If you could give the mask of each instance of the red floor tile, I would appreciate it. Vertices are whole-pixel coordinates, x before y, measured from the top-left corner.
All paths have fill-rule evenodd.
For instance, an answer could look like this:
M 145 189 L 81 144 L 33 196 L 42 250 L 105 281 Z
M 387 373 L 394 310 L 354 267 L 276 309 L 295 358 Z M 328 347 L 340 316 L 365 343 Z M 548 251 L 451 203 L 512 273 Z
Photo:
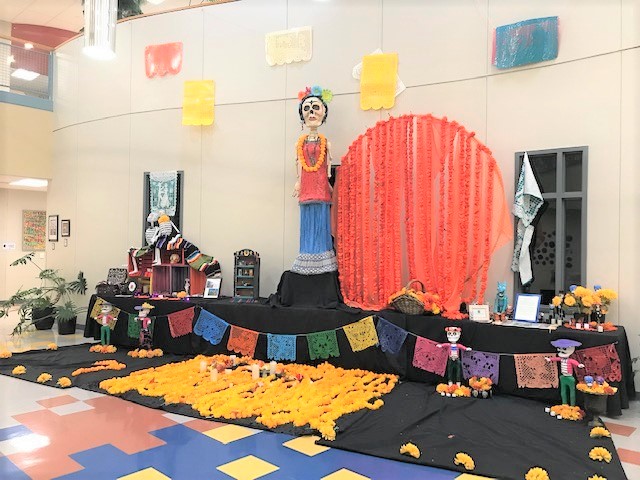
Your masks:
M 624 436 L 628 437 L 637 430 L 637 428 L 624 425 L 611 422 L 605 422 L 606 428 L 613 434 Z
M 36 402 L 46 408 L 51 408 L 59 406 L 77 402 L 79 400 L 74 397 L 70 395 L 64 395 L 60 396 L 54 397 L 47 399 L 39 400 Z
M 637 465 L 640 465 L 640 452 L 626 449 L 622 448 L 618 448 L 617 451 L 619 455 L 621 462 L 629 463 Z
M 228 424 L 220 422 L 196 419 L 189 421 L 185 422 L 183 425 L 199 432 L 203 432 L 208 431 Z

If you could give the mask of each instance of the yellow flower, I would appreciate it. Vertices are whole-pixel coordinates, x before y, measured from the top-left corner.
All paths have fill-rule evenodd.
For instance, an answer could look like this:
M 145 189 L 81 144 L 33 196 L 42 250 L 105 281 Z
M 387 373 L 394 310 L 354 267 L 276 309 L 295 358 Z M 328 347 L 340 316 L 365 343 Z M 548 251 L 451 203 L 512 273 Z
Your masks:
M 47 344 L 46 349 L 49 350 L 57 350 L 58 348 L 57 344 L 56 344 L 52 342 L 52 343 Z
M 608 480 L 604 477 L 600 476 L 596 474 L 588 478 L 588 480 Z
M 72 384 L 71 380 L 67 377 L 60 377 L 57 383 L 57 385 L 58 385 L 64 388 L 70 387 Z
M 590 290 L 586 288 L 581 286 L 577 286 L 575 290 L 572 292 L 574 296 L 578 297 L 582 297 L 590 294 Z
M 475 468 L 475 464 L 471 456 L 462 452 L 458 452 L 454 458 L 454 464 L 459 465 L 463 465 L 466 470 L 472 470 Z
M 45 383 L 50 380 L 51 380 L 52 376 L 48 373 L 43 373 L 39 375 L 37 379 L 37 382 L 41 383 Z
M 415 458 L 419 458 L 421 454 L 417 446 L 411 443 L 407 443 L 407 444 L 402 445 L 400 449 L 400 454 L 406 454 L 411 456 Z
M 566 305 L 570 307 L 575 306 L 576 302 L 575 298 L 574 297 L 570 295 L 566 295 L 564 299 L 565 306 Z
M 607 437 L 611 437 L 610 433 L 606 428 L 602 427 L 594 427 L 590 432 L 590 437 L 592 438 Z
M 9 351 L 0 351 L 0 358 L 7 359 L 5 358 L 10 358 L 12 355 L 13 354 Z
M 17 366 L 13 368 L 15 369 L 12 370 L 12 374 L 17 375 L 25 374 L 26 373 L 26 369 L 24 366 L 20 365 Z
M 432 311 L 433 314 L 438 315 L 440 312 L 441 314 L 441 309 L 437 306 L 433 306 Z
M 588 308 L 590 307 L 594 304 L 594 300 L 592 296 L 590 295 L 586 295 L 582 297 L 582 304 L 585 305 L 583 306 Z
M 553 296 L 552 303 L 554 307 L 559 307 L 562 302 L 562 298 L 559 296 L 555 296 L 554 298 Z
M 595 461 L 604 461 L 607 463 L 611 462 L 612 456 L 610 452 L 606 448 L 602 447 L 594 447 L 589 453 L 589 458 Z
M 525 480 L 549 480 L 549 477 L 547 471 L 539 467 L 533 467 L 527 472 L 525 476 Z

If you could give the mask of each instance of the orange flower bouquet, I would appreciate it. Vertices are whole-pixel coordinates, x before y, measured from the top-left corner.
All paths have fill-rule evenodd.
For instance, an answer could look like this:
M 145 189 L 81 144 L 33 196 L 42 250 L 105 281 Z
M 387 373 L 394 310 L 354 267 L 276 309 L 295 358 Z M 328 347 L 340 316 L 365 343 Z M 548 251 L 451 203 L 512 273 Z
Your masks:
M 493 383 L 491 379 L 487 377 L 479 377 L 474 376 L 469 379 L 469 385 L 472 390 L 472 395 L 477 398 L 487 398 L 491 397 L 492 393 L 492 389 Z

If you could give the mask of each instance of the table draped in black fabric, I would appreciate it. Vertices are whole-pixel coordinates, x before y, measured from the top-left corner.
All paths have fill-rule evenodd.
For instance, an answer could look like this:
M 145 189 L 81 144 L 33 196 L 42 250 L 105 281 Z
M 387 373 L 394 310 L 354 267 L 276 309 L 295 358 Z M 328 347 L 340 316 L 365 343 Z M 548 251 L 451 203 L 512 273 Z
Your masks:
M 555 349 L 549 342 L 562 337 L 581 341 L 583 348 L 615 343 L 621 363 L 622 381 L 611 383 L 619 387 L 619 393 L 608 398 L 608 416 L 620 416 L 622 408 L 628 408 L 629 399 L 636 397 L 629 346 L 624 328 L 619 326 L 616 331 L 601 333 L 560 328 L 551 332 L 545 329 L 521 328 L 478 323 L 467 320 L 449 320 L 440 316 L 407 315 L 394 311 L 366 312 L 341 305 L 336 309 L 308 307 L 279 307 L 258 303 L 236 303 L 229 299 L 216 299 L 192 298 L 188 301 L 145 299 L 129 297 L 102 297 L 123 311 L 111 336 L 111 344 L 136 348 L 139 339 L 128 338 L 126 313 L 136 313 L 134 307 L 146 301 L 155 306 L 150 315 L 157 318 L 153 332 L 153 345 L 169 353 L 185 355 L 227 353 L 228 329 L 219 345 L 213 345 L 194 333 L 173 339 L 168 324 L 167 315 L 196 305 L 194 324 L 201 307 L 231 324 L 263 333 L 286 334 L 302 334 L 297 339 L 297 363 L 316 364 L 320 362 L 310 360 L 306 338 L 303 334 L 339 328 L 337 334 L 340 356 L 327 360 L 332 364 L 347 368 L 357 368 L 398 374 L 405 380 L 439 384 L 441 377 L 414 367 L 412 363 L 416 336 L 409 335 L 398 355 L 387 353 L 376 347 L 357 352 L 352 351 L 342 327 L 370 315 L 377 315 L 414 334 L 440 342 L 446 342 L 445 327 L 453 324 L 462 328 L 461 343 L 476 350 L 506 354 L 500 356 L 500 377 L 497 391 L 553 403 L 560 403 L 559 389 L 523 389 L 517 386 L 513 353 L 554 353 Z M 100 339 L 100 325 L 93 319 L 87 317 L 84 336 Z M 267 360 L 267 335 L 259 335 L 254 358 Z M 89 313 L 97 298 L 94 294 L 89 303 Z M 578 404 L 583 401 L 578 391 Z

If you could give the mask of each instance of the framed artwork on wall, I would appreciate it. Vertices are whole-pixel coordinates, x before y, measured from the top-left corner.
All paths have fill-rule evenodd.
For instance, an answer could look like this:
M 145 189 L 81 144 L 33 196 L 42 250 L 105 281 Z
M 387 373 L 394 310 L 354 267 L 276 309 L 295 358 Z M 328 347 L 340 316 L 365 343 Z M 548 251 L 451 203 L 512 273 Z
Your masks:
M 58 223 L 59 215 L 49 215 L 48 220 L 48 228 L 47 226 L 48 233 L 48 241 L 53 242 L 58 242 Z
M 34 210 L 23 210 L 22 215 L 22 251 L 44 251 L 47 235 L 47 224 L 46 211 Z
M 60 221 L 60 236 L 63 237 L 70 237 L 70 220 L 68 219 L 64 219 Z

